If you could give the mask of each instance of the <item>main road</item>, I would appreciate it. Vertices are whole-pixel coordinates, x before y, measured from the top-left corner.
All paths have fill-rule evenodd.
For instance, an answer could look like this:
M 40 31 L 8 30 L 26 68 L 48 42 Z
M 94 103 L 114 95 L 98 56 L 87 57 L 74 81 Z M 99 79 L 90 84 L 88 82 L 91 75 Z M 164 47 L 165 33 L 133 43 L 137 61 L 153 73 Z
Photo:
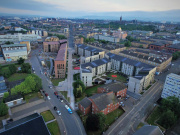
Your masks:
M 158 81 L 142 96 L 139 102 L 135 105 L 133 107 L 129 112 L 125 112 L 119 119 L 117 119 L 115 123 L 111 125 L 107 131 L 104 133 L 107 135 L 132 135 L 135 130 L 136 127 L 138 123 L 148 112 L 154 104 L 154 103 L 160 96 L 162 90 L 163 84 L 162 82 Z
M 65 107 L 65 103 L 61 103 L 54 94 L 54 90 L 55 91 L 52 87 L 51 89 L 47 86 L 52 83 L 50 81 L 43 73 L 42 75 L 40 71 L 43 70 L 41 65 L 37 58 L 36 54 L 38 54 L 38 50 L 34 50 L 32 53 L 30 60 L 31 65 L 34 67 L 37 76 L 38 75 L 42 80 L 43 90 L 49 95 L 51 99 L 46 101 L 48 106 L 49 106 L 51 110 L 55 116 L 56 119 L 58 123 L 61 130 L 61 134 L 68 135 L 86 135 L 86 133 L 84 129 L 83 125 L 79 117 L 76 112 L 73 111 L 73 114 L 69 114 Z M 61 116 L 57 116 L 57 115 L 53 109 L 54 105 L 55 106 L 60 110 L 62 115 Z

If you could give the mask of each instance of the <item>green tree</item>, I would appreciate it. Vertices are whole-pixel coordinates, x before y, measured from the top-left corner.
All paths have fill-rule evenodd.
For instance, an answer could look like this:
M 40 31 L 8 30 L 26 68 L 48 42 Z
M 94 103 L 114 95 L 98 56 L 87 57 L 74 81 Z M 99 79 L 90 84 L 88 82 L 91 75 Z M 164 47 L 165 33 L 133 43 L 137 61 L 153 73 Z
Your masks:
M 174 52 L 172 56 L 174 56 L 172 58 L 173 60 L 177 60 L 180 56 L 180 51 L 176 52 Z
M 35 80 L 33 76 L 27 76 L 24 82 L 26 86 L 30 88 L 31 91 L 35 91 L 35 88 L 36 84 Z
M 5 78 L 9 78 L 11 75 L 11 71 L 10 73 L 9 67 L 6 71 L 6 72 L 3 73 L 3 75 Z
M 124 42 L 126 43 L 124 44 L 126 47 L 130 47 L 131 46 L 131 42 L 130 41 L 126 41 L 128 42 Z
M 16 68 L 15 64 L 10 64 L 8 67 L 10 71 L 11 75 L 12 74 L 16 73 L 17 68 Z
M 40 91 L 38 90 L 42 89 L 42 82 L 41 78 L 40 78 L 36 75 L 35 74 L 31 74 L 31 75 L 34 79 L 36 83 L 35 90 L 36 91 Z
M 4 116 L 8 114 L 8 107 L 5 103 L 1 102 L 0 105 L 0 116 Z
M 82 96 L 82 88 L 80 84 L 79 87 L 75 88 L 73 91 L 75 97 L 78 98 Z
M 99 130 L 99 118 L 97 114 L 92 114 L 88 116 L 86 120 L 86 127 L 88 131 L 90 130 L 91 131 L 95 131 Z
M 3 96 L 3 98 L 7 98 L 9 96 L 9 92 L 5 92 Z
M 28 63 L 24 63 L 21 65 L 21 69 L 22 73 L 31 73 L 31 65 Z
M 164 112 L 160 118 L 158 122 L 159 124 L 166 128 L 166 129 L 170 127 L 176 122 L 177 118 L 174 113 L 175 112 L 170 111 L 172 110 L 168 110 Z
M 24 60 L 21 56 L 17 61 L 19 65 L 23 64 L 25 60 L 25 58 Z
M 6 40 L 5 44 L 15 44 L 13 42 L 7 41 Z
M 105 121 L 106 121 L 106 117 L 103 113 L 99 113 L 97 114 L 99 118 L 99 129 L 102 130 L 103 130 Z
M 85 87 L 84 83 L 80 80 L 78 80 L 73 83 L 73 87 L 74 89 L 79 87 L 79 84 L 82 88 L 82 91 L 84 91 L 86 87 Z

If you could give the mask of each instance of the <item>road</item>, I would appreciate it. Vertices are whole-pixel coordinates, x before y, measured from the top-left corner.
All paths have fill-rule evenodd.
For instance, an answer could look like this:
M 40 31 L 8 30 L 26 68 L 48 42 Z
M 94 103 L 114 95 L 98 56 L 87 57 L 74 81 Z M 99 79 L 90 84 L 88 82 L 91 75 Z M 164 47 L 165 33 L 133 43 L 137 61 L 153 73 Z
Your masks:
M 111 125 L 111 127 L 104 133 L 107 135 L 132 135 L 135 131 L 135 129 L 139 123 L 142 118 L 150 111 L 153 106 L 154 102 L 159 98 L 162 91 L 163 83 L 159 81 L 160 82 L 156 82 L 141 98 L 139 102 L 135 105 L 133 107 L 129 112 L 125 112 L 119 119 L 117 119 L 115 123 Z
M 52 111 L 56 118 L 58 123 L 61 130 L 61 134 L 70 135 L 85 135 L 86 133 L 84 129 L 83 125 L 79 117 L 76 112 L 73 112 L 73 114 L 69 114 L 66 109 L 65 107 L 65 103 L 61 103 L 56 97 L 54 94 L 54 89 L 51 89 L 47 86 L 51 83 L 45 75 L 40 73 L 41 68 L 42 68 L 35 54 L 38 53 L 38 50 L 34 50 L 32 53 L 30 60 L 31 65 L 33 66 L 36 72 L 36 76 L 37 74 L 42 80 L 43 90 L 45 90 L 48 95 L 49 95 L 51 99 L 46 101 L 47 103 L 47 104 Z M 57 106 L 58 110 L 60 110 L 62 115 L 61 116 L 57 116 L 57 115 L 53 109 L 54 106 Z

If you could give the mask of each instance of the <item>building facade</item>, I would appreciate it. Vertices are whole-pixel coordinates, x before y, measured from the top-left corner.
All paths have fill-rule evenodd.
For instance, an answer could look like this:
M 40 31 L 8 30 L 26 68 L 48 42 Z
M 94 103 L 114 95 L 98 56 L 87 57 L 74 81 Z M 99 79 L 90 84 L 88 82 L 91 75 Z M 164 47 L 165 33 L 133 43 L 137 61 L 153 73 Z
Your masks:
M 67 52 L 67 43 L 61 45 L 56 58 L 54 61 L 54 68 L 55 74 L 55 78 L 65 78 L 66 76 L 66 66 Z
M 167 75 L 163 90 L 161 96 L 162 98 L 166 98 L 170 96 L 174 96 L 180 99 L 180 75 L 174 74 L 175 73 L 171 73 Z
M 29 54 L 31 51 L 30 41 L 21 41 L 20 44 L 26 44 L 27 48 L 27 53 Z
M 16 61 L 21 57 L 25 59 L 27 59 L 27 54 L 28 56 L 27 49 L 27 45 L 25 44 L 11 44 L 9 45 L 1 45 L 2 50 L 4 59 L 8 62 L 12 61 Z

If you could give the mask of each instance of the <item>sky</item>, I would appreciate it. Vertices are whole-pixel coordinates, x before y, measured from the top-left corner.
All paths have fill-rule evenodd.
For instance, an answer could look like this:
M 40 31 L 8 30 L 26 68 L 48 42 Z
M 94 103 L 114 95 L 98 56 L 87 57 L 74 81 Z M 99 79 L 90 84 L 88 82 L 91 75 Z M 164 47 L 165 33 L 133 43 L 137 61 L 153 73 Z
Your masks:
M 52 16 L 71 16 L 75 15 L 77 16 L 86 15 L 90 15 L 95 13 L 106 12 L 112 12 L 133 11 L 151 11 L 149 12 L 156 11 L 162 11 L 180 9 L 180 0 L 0 0 L 0 13 L 19 14 L 33 15 Z

